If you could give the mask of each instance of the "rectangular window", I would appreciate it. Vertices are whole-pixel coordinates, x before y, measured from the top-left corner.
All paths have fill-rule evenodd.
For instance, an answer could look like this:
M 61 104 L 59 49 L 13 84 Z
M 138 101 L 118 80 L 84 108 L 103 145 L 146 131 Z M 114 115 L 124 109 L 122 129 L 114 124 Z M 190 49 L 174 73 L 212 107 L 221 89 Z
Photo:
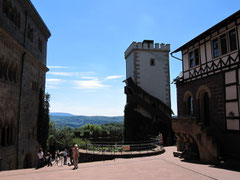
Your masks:
M 226 34 L 225 34 L 221 36 L 220 36 L 221 50 L 221 55 L 223 55 L 227 53 L 227 41 Z
M 230 51 L 233 51 L 237 49 L 236 34 L 236 33 L 235 29 L 234 29 L 230 31 L 229 34 L 230 47 Z
M 190 68 L 196 66 L 200 64 L 199 48 L 198 48 L 194 50 L 189 53 L 189 64 Z
M 219 50 L 218 39 L 214 39 L 213 42 L 213 52 L 214 58 L 218 57 L 219 55 Z
M 195 65 L 199 65 L 199 53 L 198 49 L 195 49 L 194 51 L 195 61 Z
M 155 66 L 155 59 L 150 59 L 150 66 Z
M 194 65 L 194 56 L 192 51 L 191 53 L 190 51 L 189 56 L 190 67 L 193 67 Z

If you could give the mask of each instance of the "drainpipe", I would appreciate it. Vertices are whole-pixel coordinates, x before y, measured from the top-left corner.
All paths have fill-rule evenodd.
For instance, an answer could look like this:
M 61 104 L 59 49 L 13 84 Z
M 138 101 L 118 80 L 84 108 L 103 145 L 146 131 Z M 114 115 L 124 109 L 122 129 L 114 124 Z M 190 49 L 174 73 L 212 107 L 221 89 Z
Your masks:
M 21 65 L 20 74 L 19 91 L 19 95 L 18 112 L 17 129 L 17 144 L 16 148 L 17 152 L 16 167 L 18 170 L 19 166 L 19 139 L 20 133 L 19 135 L 20 126 L 21 112 L 22 96 L 23 79 L 24 65 L 25 58 L 26 56 L 26 52 L 23 52 L 21 59 Z M 25 49 L 26 47 L 26 41 L 27 33 L 28 17 L 28 11 L 25 11 L 25 27 L 24 36 L 24 40 L 23 45 Z
M 174 58 L 181 61 L 183 60 L 175 56 L 173 56 L 173 53 L 177 53 L 175 52 L 171 52 L 170 55 Z

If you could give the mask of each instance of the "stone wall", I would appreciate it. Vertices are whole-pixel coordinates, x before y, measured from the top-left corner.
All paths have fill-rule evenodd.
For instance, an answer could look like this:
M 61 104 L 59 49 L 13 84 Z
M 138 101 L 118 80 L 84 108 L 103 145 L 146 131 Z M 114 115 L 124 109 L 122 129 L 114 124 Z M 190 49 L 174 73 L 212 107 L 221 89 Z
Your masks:
M 169 58 L 170 44 L 163 44 L 155 43 L 151 40 L 145 40 L 142 42 L 134 42 L 129 46 L 125 52 L 126 66 L 126 78 L 132 78 L 136 84 L 146 91 L 146 92 L 160 100 L 170 107 L 171 107 L 170 96 L 170 86 L 169 63 Z
M 218 125 L 221 129 L 225 129 L 225 116 L 224 109 L 225 111 L 224 102 L 224 74 L 220 73 L 219 74 L 213 75 L 193 81 L 187 83 L 183 83 L 179 82 L 177 85 L 177 94 L 178 112 L 178 116 L 181 116 L 186 115 L 186 111 L 184 101 L 183 99 L 185 94 L 187 91 L 192 93 L 193 97 L 193 116 L 199 118 L 200 116 L 199 98 L 197 97 L 197 93 L 199 93 L 199 91 L 200 87 L 204 87 L 205 86 L 209 88 L 211 95 L 210 99 L 209 100 L 209 109 L 211 122 Z
M 50 33 L 46 26 L 29 0 L 0 0 L 0 85 L 0 164 L 0 170 L 14 169 L 19 168 L 27 168 L 36 166 L 37 158 L 37 153 L 40 146 L 37 141 L 37 124 L 39 100 L 39 94 L 41 88 L 45 89 L 45 74 L 48 70 L 46 66 L 46 54 L 47 40 L 50 35 Z
M 204 136 L 207 136 L 206 139 L 212 139 L 213 143 L 217 144 L 218 152 L 218 156 L 224 156 L 222 157 L 229 156 L 240 157 L 239 153 L 240 151 L 240 145 L 235 142 L 239 142 L 240 134 L 237 132 L 227 130 L 226 126 L 225 113 L 225 84 L 224 73 L 217 73 L 219 74 L 212 75 L 196 80 L 191 81 L 186 83 L 178 82 L 177 85 L 177 92 L 178 114 L 179 118 L 186 116 L 186 105 L 184 101 L 184 97 L 185 93 L 190 92 L 193 97 L 193 117 L 196 117 L 196 123 L 203 124 L 200 119 L 200 104 L 198 95 L 200 90 L 208 88 L 210 93 L 209 102 L 209 125 L 203 125 L 201 129 Z

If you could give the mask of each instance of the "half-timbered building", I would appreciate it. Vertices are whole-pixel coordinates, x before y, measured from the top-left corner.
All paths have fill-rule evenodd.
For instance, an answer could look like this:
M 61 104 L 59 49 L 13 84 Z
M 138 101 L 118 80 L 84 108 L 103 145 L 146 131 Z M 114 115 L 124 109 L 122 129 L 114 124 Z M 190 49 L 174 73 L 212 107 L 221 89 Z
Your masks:
M 177 138 L 177 147 L 180 152 L 186 150 L 185 157 L 193 158 L 199 158 L 204 161 L 213 161 L 219 158 L 225 158 L 240 157 L 240 108 L 240 65 L 239 61 L 240 27 L 240 11 L 237 12 L 220 22 L 188 42 L 171 53 L 174 58 L 173 54 L 181 51 L 182 55 L 182 72 L 175 80 L 177 91 L 178 117 L 172 120 L 172 126 Z

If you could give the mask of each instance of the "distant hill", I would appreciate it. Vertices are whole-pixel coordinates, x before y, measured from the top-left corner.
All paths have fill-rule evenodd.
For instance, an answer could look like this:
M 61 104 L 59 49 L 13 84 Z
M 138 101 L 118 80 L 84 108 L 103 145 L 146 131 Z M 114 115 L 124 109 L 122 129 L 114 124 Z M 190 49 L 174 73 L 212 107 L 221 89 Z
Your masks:
M 54 113 L 50 113 L 50 115 L 57 116 L 76 116 L 74 115 L 69 113 L 55 112 Z
M 111 117 L 107 116 L 81 116 L 71 115 L 67 113 L 57 113 L 57 115 L 54 113 L 50 113 L 50 121 L 51 121 L 55 122 L 58 128 L 60 128 L 64 126 L 65 125 L 69 127 L 75 128 L 83 126 L 86 124 L 102 124 L 118 122 L 123 122 L 123 116 L 115 116 Z

